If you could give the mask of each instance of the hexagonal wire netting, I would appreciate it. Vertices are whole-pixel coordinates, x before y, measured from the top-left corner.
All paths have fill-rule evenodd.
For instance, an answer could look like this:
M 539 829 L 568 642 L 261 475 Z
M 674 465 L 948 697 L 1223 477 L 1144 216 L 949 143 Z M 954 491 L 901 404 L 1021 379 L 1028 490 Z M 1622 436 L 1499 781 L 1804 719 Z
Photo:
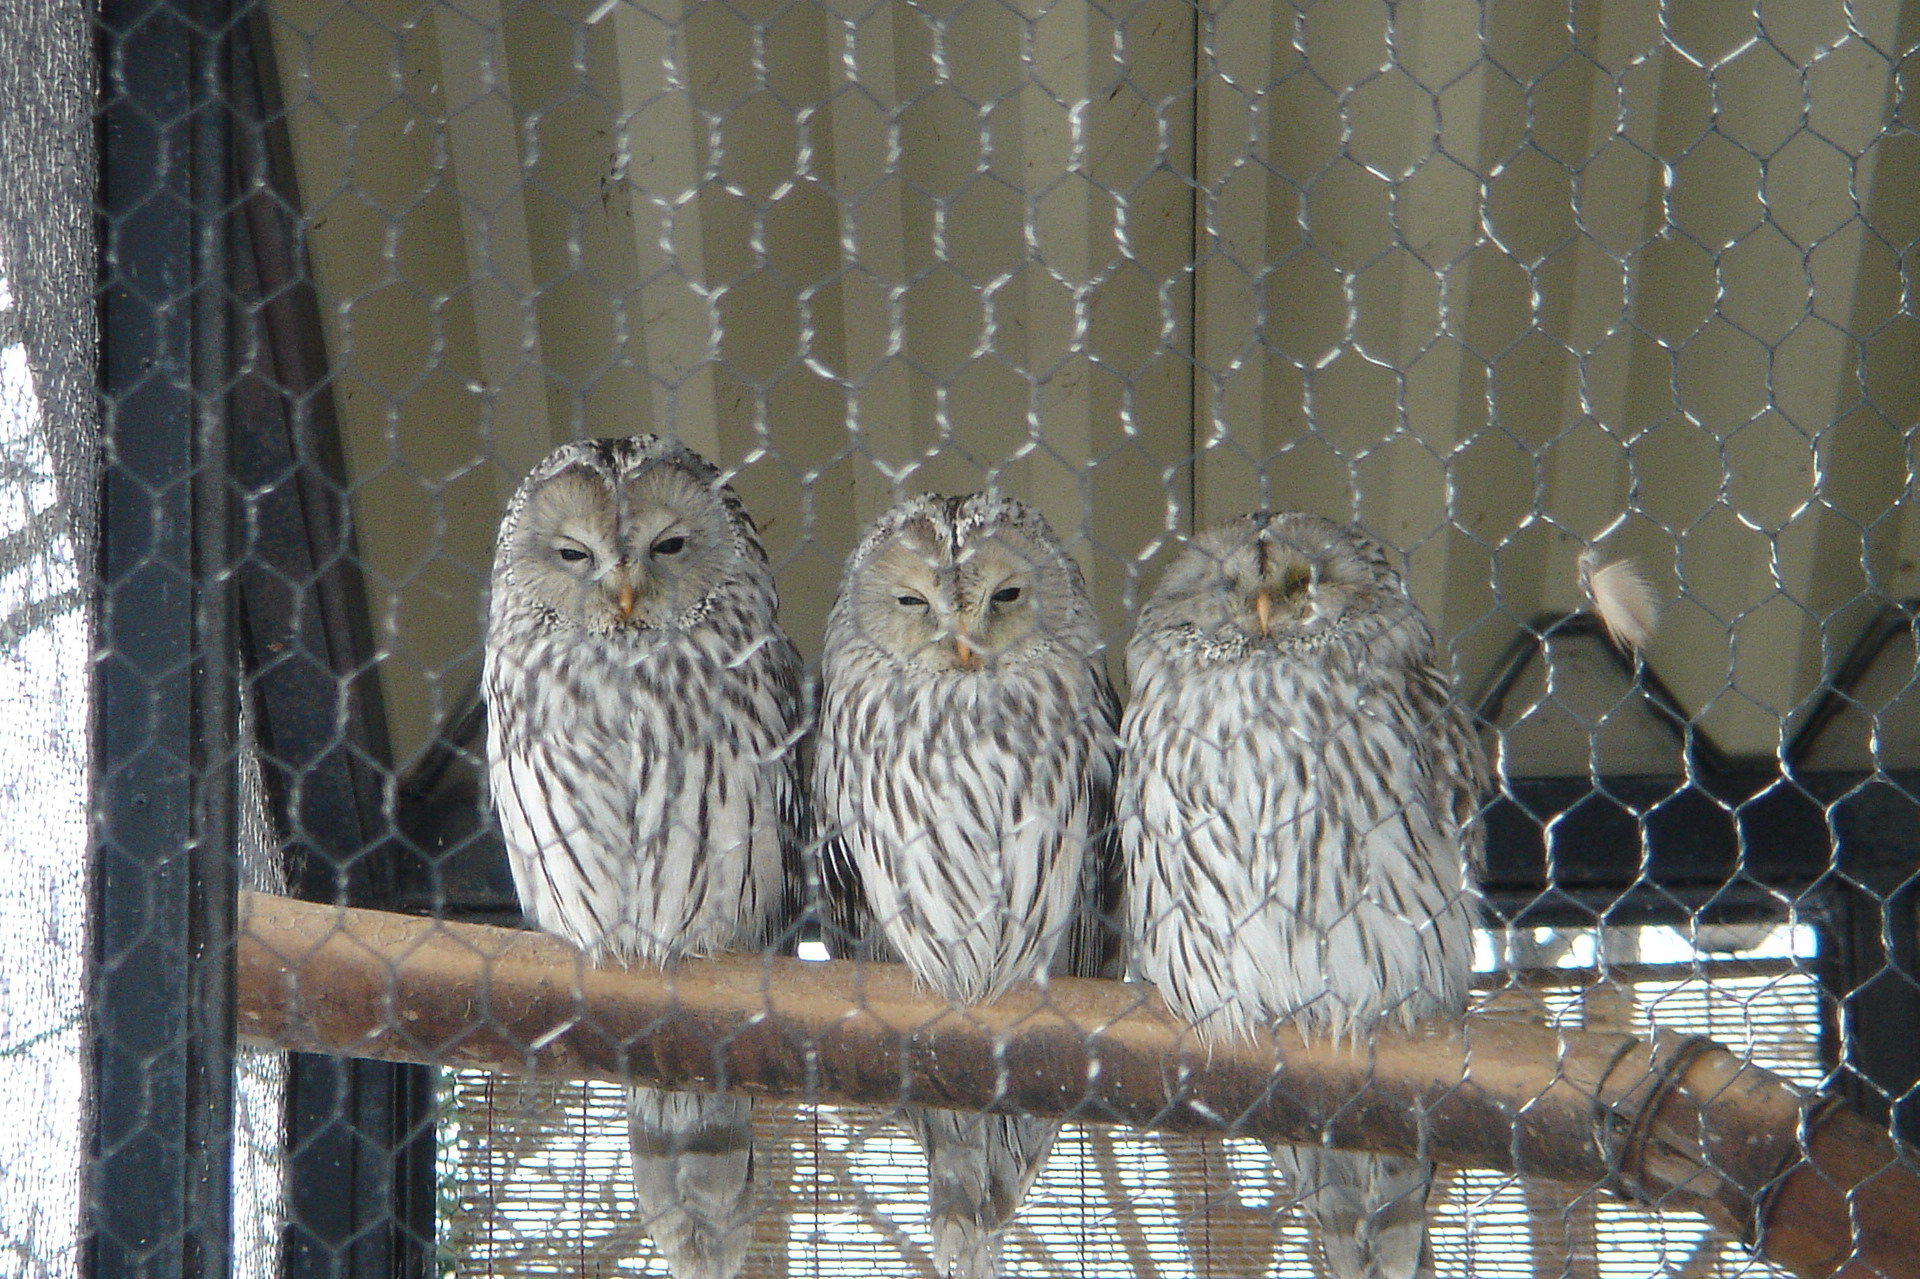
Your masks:
M 1044 512 L 1085 574 L 1115 681 L 1134 615 L 1189 532 L 1259 507 L 1360 522 L 1399 558 L 1492 763 L 1474 987 L 1482 1011 L 1569 1028 L 1694 1031 L 1912 1136 L 1920 1024 L 1914 881 L 1920 846 L 1912 449 L 1920 339 L 1911 290 L 1920 172 L 1905 93 L 1920 6 L 1898 0 L 1321 3 L 1049 0 L 104 0 L 98 17 L 104 461 L 93 717 L 94 913 L 77 878 L 9 881 L 12 918 L 55 893 L 68 931 L 21 963 L 53 985 L 5 1014 L 8 1089 L 95 1098 L 84 1222 L 72 1218 L 75 1145 L 6 1137 L 0 1243 L 31 1274 L 666 1275 L 633 1199 L 618 1087 L 242 1046 L 226 1035 L 236 888 L 468 922 L 520 922 L 485 787 L 481 649 L 494 530 L 522 475 L 563 441 L 659 431 L 718 462 L 760 526 L 810 680 L 842 567 L 863 526 L 906 494 L 997 489 Z M 1258 1142 L 1068 1124 L 1006 1243 L 1015 1274 L 1329 1274 L 1313 1229 Z M 933 1274 L 923 1158 L 888 1110 L 790 1099 L 759 1106 L 751 1275 Z M 1428 1217 L 1438 1274 L 1705 1275 L 1769 1269 L 1698 1216 L 1496 1171 L 1444 1169 Z M 52 487 L 47 414 L 9 381 L 5 580 L 41 590 L 43 559 L 84 580 L 93 512 Z M 1664 605 L 1644 661 L 1611 644 L 1584 611 L 1580 559 L 1635 559 Z M 29 650 L 49 623 L 20 595 L 6 658 L 28 703 L 88 703 Z M 75 956 L 93 955 L 92 1049 L 80 1048 Z M 44 246 L 0 264 L 17 295 Z

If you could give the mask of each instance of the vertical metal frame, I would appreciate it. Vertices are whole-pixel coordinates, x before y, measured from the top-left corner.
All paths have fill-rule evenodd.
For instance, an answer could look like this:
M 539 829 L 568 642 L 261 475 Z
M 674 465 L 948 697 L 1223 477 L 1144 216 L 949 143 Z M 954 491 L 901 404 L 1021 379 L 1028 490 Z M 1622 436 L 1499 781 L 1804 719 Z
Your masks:
M 225 0 L 103 0 L 99 12 L 101 44 L 100 187 L 102 385 L 105 461 L 101 510 L 94 973 L 90 995 L 94 1046 L 94 1157 L 89 1187 L 88 1269 L 96 1279 L 220 1278 L 229 1273 L 233 1064 L 231 959 L 236 883 L 234 645 L 228 567 L 231 528 L 225 404 L 227 352 L 224 215 L 230 187 L 222 72 Z
M 104 0 L 99 13 L 104 472 L 102 509 L 95 977 L 92 992 L 96 1109 L 87 1266 L 96 1279 L 220 1278 L 229 1272 L 233 1068 L 229 969 L 236 885 L 237 697 L 245 667 L 292 887 L 310 898 L 378 903 L 389 897 L 383 731 L 366 659 L 371 651 L 351 549 L 322 349 L 291 202 L 274 182 L 273 139 L 279 124 L 259 14 L 221 0 Z M 434 1202 L 432 1072 L 414 1067 L 296 1056 L 287 1111 L 289 1219 L 281 1267 L 288 1276 L 425 1276 L 431 1269 Z
M 352 534 L 346 478 L 320 321 L 308 267 L 268 20 L 256 3 L 235 24 L 230 92 L 236 128 L 231 277 L 238 319 L 233 395 L 233 467 L 243 504 L 235 569 L 247 692 L 254 706 L 273 822 L 283 841 L 283 868 L 289 890 L 310 900 L 394 907 L 397 894 L 388 744 L 372 659 L 374 648 Z M 421 1067 L 293 1054 L 286 1116 L 288 1217 L 280 1262 L 285 1279 L 422 1279 L 431 1273 L 435 1220 L 433 1072 Z
M 1819 954 L 1816 968 L 1828 997 L 1828 1060 L 1843 1068 L 1840 1083 L 1849 1100 L 1862 1113 L 1888 1123 L 1893 1134 L 1908 1142 L 1920 1141 L 1920 798 L 1920 776 L 1910 774 L 1862 783 L 1845 803 L 1834 805 L 1834 868 L 1817 889 L 1828 908 L 1819 918 Z

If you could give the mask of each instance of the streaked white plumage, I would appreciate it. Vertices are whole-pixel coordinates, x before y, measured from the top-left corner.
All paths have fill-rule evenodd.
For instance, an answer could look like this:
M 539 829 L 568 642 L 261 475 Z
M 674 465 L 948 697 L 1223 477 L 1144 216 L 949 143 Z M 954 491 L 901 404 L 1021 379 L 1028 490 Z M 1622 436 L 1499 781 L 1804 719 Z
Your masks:
M 796 915 L 802 812 L 794 747 L 799 727 L 799 659 L 775 622 L 773 577 L 750 520 L 711 464 L 671 440 L 642 436 L 565 445 L 531 471 L 506 510 L 496 550 L 485 670 L 490 785 L 524 912 L 533 922 L 582 946 L 596 962 L 672 965 L 682 958 L 775 945 Z M 729 1279 L 741 1269 L 751 1232 L 751 1112 L 745 1099 L 634 1088 L 628 1099 L 637 1199 L 677 1279 Z
M 1259 513 L 1200 533 L 1174 562 L 1141 612 L 1127 657 L 1134 698 L 1126 711 L 1117 801 L 1135 967 L 1207 1041 L 1239 1039 L 1286 1020 L 1310 1034 L 1361 1036 L 1379 1025 L 1462 1015 L 1469 986 L 1473 911 L 1470 878 L 1482 845 L 1476 817 L 1485 766 L 1469 723 L 1438 667 L 1433 635 L 1377 542 L 1316 516 Z M 1432 1169 L 1423 1161 L 1313 1148 L 1277 1147 L 1274 1160 L 1317 1220 L 1331 1266 L 1342 1279 L 1408 1279 L 1423 1267 L 1425 1202 Z
M 815 808 L 828 841 L 825 870 L 836 950 L 904 960 L 922 981 L 958 1005 L 988 1000 L 1052 971 L 1094 975 L 1113 963 L 1097 907 L 1113 888 L 1109 823 L 1117 707 L 1102 665 L 1099 628 L 1078 570 L 1040 516 L 1015 501 L 977 494 L 966 498 L 921 497 L 903 503 L 874 524 L 854 552 L 828 623 L 814 780 Z M 928 1154 L 936 1268 L 939 1275 L 983 1279 L 998 1272 L 1002 1233 L 1043 1163 L 1058 1125 L 1049 1120 L 908 1109 L 901 1116 Z

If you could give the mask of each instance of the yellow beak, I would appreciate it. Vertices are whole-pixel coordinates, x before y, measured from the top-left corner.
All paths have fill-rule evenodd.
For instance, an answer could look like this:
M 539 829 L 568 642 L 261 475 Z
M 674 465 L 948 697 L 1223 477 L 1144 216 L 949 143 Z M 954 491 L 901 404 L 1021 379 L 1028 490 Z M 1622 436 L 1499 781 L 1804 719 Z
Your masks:
M 1271 594 L 1267 590 L 1263 589 L 1256 593 L 1254 600 L 1254 606 L 1257 628 L 1262 635 L 1266 634 L 1269 629 L 1272 606 Z
M 616 599 L 618 616 L 623 620 L 631 618 L 636 604 L 636 593 L 629 570 L 621 568 L 616 570 L 619 575 Z
M 973 670 L 980 669 L 982 664 L 979 655 L 971 648 L 963 634 L 956 634 L 954 638 L 954 645 L 957 661 L 962 669 Z

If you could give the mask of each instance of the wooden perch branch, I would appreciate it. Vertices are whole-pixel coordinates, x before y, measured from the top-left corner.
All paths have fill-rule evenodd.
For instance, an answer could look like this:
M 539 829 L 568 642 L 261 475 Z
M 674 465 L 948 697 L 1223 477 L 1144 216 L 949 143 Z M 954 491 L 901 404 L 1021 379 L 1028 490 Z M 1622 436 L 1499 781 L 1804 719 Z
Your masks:
M 956 1108 L 1014 1110 L 1165 1130 L 1216 1133 L 1426 1155 L 1440 1162 L 1612 1189 L 1651 1206 L 1700 1210 L 1774 1261 L 1809 1279 L 1920 1279 L 1920 1167 L 1878 1127 L 1813 1099 L 1702 1038 L 1557 1031 L 1492 1015 L 1414 1035 L 1384 1034 L 1354 1046 L 1307 1040 L 1283 1031 L 1268 1043 L 1208 1052 L 1197 1047 L 1146 986 L 1067 979 L 962 1013 L 929 996 L 899 967 L 744 957 L 690 963 L 673 972 L 592 968 L 575 949 L 548 936 L 244 894 L 237 957 L 238 1034 L 253 1045 L 393 1060 L 861 1104 L 913 1101 Z

